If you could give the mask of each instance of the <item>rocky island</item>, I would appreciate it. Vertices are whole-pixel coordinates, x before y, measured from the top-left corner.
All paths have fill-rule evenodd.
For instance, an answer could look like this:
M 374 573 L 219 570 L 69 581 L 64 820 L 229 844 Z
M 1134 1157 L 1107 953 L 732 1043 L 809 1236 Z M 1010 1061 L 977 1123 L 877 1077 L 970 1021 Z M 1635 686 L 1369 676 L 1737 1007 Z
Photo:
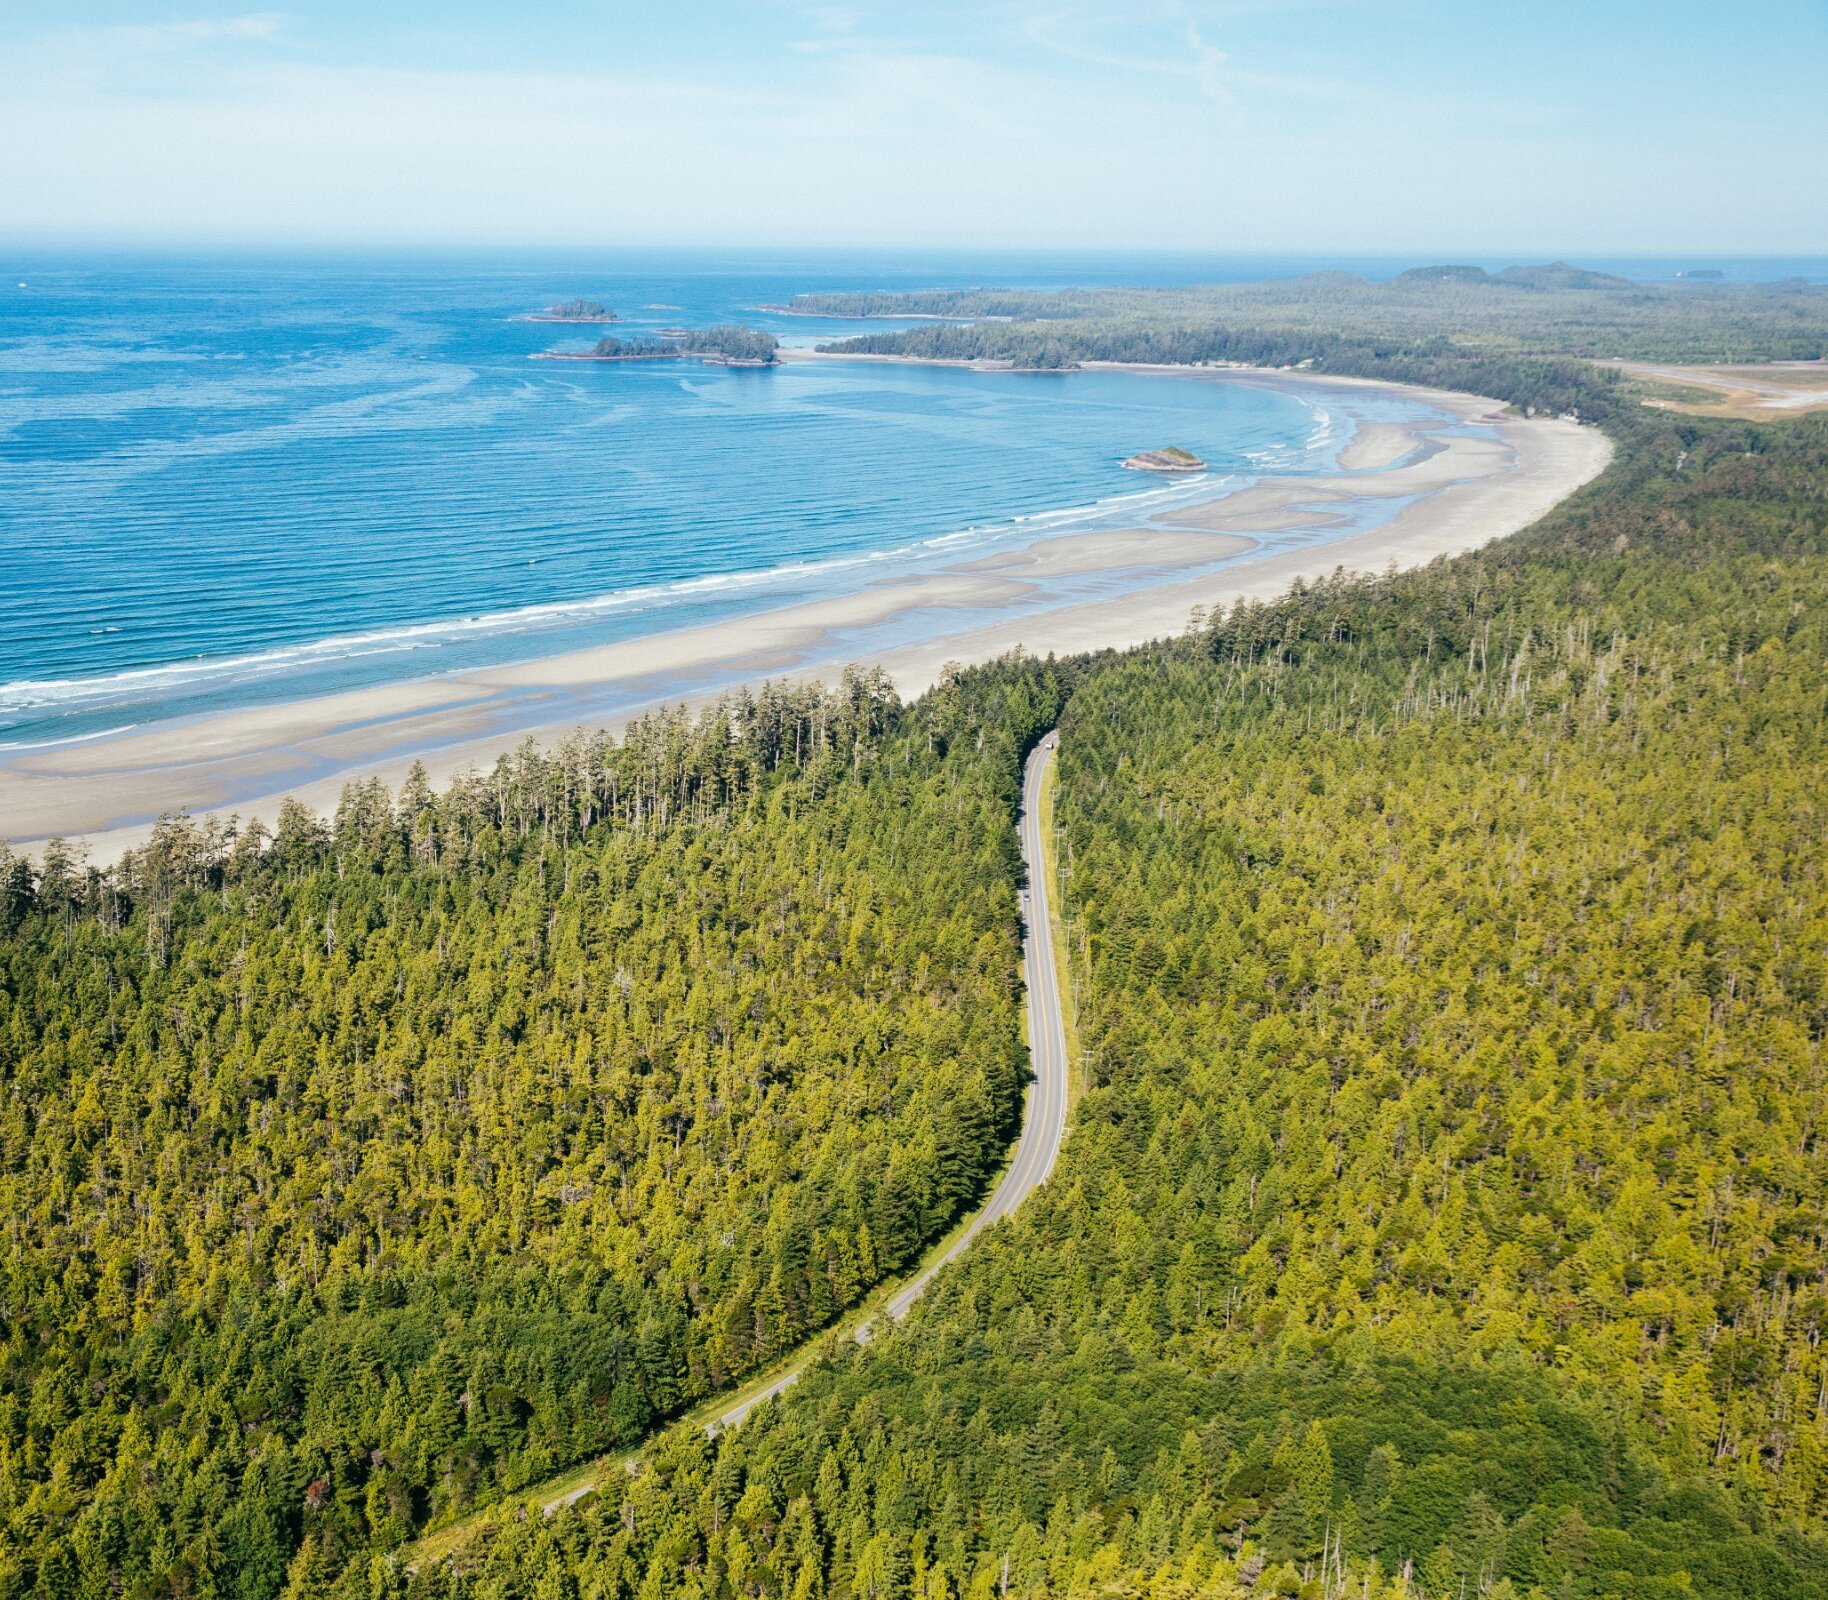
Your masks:
M 776 363 L 779 342 L 773 335 L 738 325 L 722 325 L 704 329 L 668 330 L 666 338 L 604 336 L 588 351 L 551 351 L 538 353 L 536 359 L 580 360 L 614 362 L 678 359 L 698 360 L 709 364 L 737 367 L 766 367 Z
M 542 311 L 523 315 L 514 319 L 520 321 L 569 324 L 601 324 L 618 322 L 620 318 L 616 312 L 599 302 L 577 298 L 553 304 Z
M 1125 469 L 1162 473 L 1191 473 L 1205 470 L 1207 464 L 1191 452 L 1176 446 L 1167 446 L 1159 449 L 1144 451 L 1125 459 L 1121 464 Z

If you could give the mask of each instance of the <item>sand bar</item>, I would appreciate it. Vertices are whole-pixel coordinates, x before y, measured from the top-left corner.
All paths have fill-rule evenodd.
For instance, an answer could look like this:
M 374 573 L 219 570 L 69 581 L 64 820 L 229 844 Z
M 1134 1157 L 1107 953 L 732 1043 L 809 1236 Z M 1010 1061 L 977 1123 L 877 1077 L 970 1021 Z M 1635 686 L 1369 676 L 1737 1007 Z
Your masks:
M 1337 459 L 1340 468 L 1347 471 L 1373 470 L 1391 466 L 1412 452 L 1420 441 L 1415 431 L 1403 425 L 1379 422 L 1372 422 L 1359 426 L 1352 440 L 1339 452 Z
M 1051 577 L 1093 573 L 1206 565 L 1254 548 L 1253 540 L 1223 533 L 1147 527 L 1067 535 L 1044 539 L 1023 548 L 955 565 L 954 571 L 1012 576 Z
M 1303 476 L 1234 491 L 1145 527 L 1038 536 L 1026 546 L 748 617 L 516 663 L 136 728 L 117 735 L 0 755 L 0 836 L 28 847 L 53 833 L 84 840 L 98 861 L 144 840 L 156 815 L 181 808 L 272 818 L 286 794 L 328 811 L 349 779 L 374 772 L 393 784 L 421 757 L 436 780 L 489 763 L 527 734 L 544 742 L 581 725 L 615 727 L 654 703 L 707 701 L 726 689 L 767 677 L 832 678 L 851 660 L 882 663 L 907 698 L 932 685 L 945 662 L 984 660 L 1020 645 L 1037 654 L 1130 646 L 1182 630 L 1192 609 L 1282 593 L 1296 577 L 1315 578 L 1341 567 L 1372 572 L 1465 551 L 1522 528 L 1601 470 L 1612 452 L 1603 434 L 1567 421 L 1502 417 L 1494 400 L 1362 382 L 1357 388 L 1416 397 L 1484 432 L 1408 442 L 1371 431 L 1357 460 L 1384 463 L 1338 476 Z M 1354 387 L 1351 381 L 1290 374 L 1150 368 L 1194 380 Z M 1337 533 L 1347 514 L 1406 501 L 1370 531 Z
M 1232 492 L 1207 502 L 1164 515 L 1163 522 L 1235 533 L 1261 530 L 1266 515 L 1278 519 L 1282 527 L 1307 525 L 1315 513 L 1321 520 L 1311 525 L 1323 526 L 1341 519 L 1326 508 L 1368 500 L 1398 499 L 1431 494 L 1460 483 L 1496 477 L 1511 471 L 1516 459 L 1515 446 L 1498 437 L 1451 436 L 1430 447 L 1427 452 L 1398 467 L 1350 476 L 1291 476 Z

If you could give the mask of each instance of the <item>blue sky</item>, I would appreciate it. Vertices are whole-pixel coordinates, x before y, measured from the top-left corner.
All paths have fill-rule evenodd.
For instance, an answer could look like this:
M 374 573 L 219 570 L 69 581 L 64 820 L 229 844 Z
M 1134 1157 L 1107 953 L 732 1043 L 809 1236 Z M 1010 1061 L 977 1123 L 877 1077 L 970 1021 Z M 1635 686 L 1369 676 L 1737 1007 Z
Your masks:
M 0 11 L 0 234 L 46 240 L 529 245 L 745 244 L 1373 252 L 1828 254 L 1828 0 L 1236 0 L 1232 2 L 791 4 L 788 0 L 687 0 L 641 5 L 585 0 L 338 0 L 257 11 L 184 4 L 9 0 Z

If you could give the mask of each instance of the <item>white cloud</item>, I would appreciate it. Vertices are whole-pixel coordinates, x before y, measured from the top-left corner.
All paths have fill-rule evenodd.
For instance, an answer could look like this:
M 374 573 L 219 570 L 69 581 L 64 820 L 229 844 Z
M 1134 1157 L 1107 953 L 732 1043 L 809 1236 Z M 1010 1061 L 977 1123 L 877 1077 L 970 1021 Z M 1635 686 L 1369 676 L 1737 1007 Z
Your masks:
M 1086 41 L 1083 14 L 1076 12 L 1054 12 L 1027 17 L 1022 24 L 1023 32 L 1035 43 L 1055 54 L 1077 62 L 1118 71 L 1175 75 L 1185 74 L 1188 69 L 1184 61 L 1111 49 Z
M 288 19 L 282 13 L 256 13 L 232 17 L 188 20 L 150 24 L 138 24 L 78 31 L 91 32 L 102 44 L 111 41 L 131 47 L 170 49 L 189 44 L 225 41 L 261 41 L 273 38 L 285 27 Z
M 1204 94 L 1213 99 L 1227 99 L 1228 95 L 1221 73 L 1229 57 L 1225 52 L 1207 45 L 1201 36 L 1197 24 L 1189 22 L 1185 36 L 1195 52 L 1194 76 Z
M 1137 30 L 1134 15 L 1113 16 L 1080 10 L 1031 15 L 1022 20 L 1021 30 L 1029 40 L 1054 54 L 1077 62 L 1118 72 L 1156 75 L 1186 80 L 1208 99 L 1230 102 L 1224 74 L 1228 54 L 1206 43 L 1196 21 L 1188 21 L 1178 35 L 1191 54 L 1145 54 L 1130 50 L 1110 48 L 1098 42 L 1103 33 L 1120 30 L 1132 36 Z M 1167 32 L 1163 44 L 1173 43 L 1176 34 Z
M 169 30 L 194 39 L 263 39 L 271 37 L 283 27 L 286 19 L 280 13 L 260 13 L 228 18 L 182 22 L 169 25 Z
M 949 38 L 950 50 L 871 32 L 873 19 L 795 9 L 792 22 L 832 48 L 796 53 L 780 34 L 771 54 L 699 59 L 684 52 L 604 70 L 404 69 L 330 63 L 277 12 L 178 24 L 166 29 L 69 31 L 0 55 L 0 227 L 10 233 L 143 239 L 506 244 L 743 242 L 1325 250 L 1571 248 L 1590 242 L 1696 247 L 1744 236 L 1804 248 L 1820 229 L 1799 210 L 1812 192 L 1809 140 L 1762 138 L 1770 179 L 1757 187 L 1734 182 L 1735 141 L 1694 138 L 1676 149 L 1657 128 L 1595 145 L 1545 104 L 1513 106 L 1447 81 L 1436 94 L 1404 95 L 1369 71 L 1312 80 L 1267 72 L 1260 41 L 1210 45 L 1212 7 L 1138 6 L 1148 28 L 1110 30 L 1090 7 Z M 1784 186 L 1798 196 L 1795 219 L 1771 208 L 1770 194 Z
M 1209 167 L 1213 153 L 1171 108 L 1136 108 L 955 56 L 855 52 L 823 62 L 814 84 L 787 88 L 762 76 L 737 84 L 590 73 L 392 71 L 289 62 L 244 64 L 212 74 L 207 93 L 93 92 L 84 84 L 34 89 L 0 67 L 0 191 L 9 195 L 9 223 L 51 233 L 105 229 L 119 236 L 436 240 L 650 242 L 707 240 L 967 243 L 1004 238 L 1042 244 L 1093 243 L 1106 230 L 1130 243 L 1159 243 L 1176 219 L 1137 171 Z

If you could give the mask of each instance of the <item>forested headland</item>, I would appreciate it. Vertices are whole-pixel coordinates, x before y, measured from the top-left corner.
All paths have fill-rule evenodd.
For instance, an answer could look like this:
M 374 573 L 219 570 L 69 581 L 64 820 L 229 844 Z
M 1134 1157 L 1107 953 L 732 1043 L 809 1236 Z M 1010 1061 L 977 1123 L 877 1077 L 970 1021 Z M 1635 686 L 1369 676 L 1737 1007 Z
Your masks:
M 1614 378 L 1545 344 L 1486 349 L 1437 329 L 1397 347 L 1348 328 L 1342 362 L 1602 421 L 1620 446 L 1608 472 L 1525 535 L 1406 575 L 1329 581 L 1209 619 L 1143 652 L 974 668 L 910 707 L 864 676 L 515 758 L 443 795 L 355 788 L 331 823 L 289 810 L 272 841 L 175 824 L 114 872 L 7 862 L 0 900 L 0 1162 L 11 1218 L 0 1408 L 0 1593 L 956 1600 L 1055 1595 L 1804 1600 L 1828 1591 L 1828 1187 L 1823 1042 L 1828 1032 L 1828 420 L 1757 426 L 1644 410 Z M 944 1272 L 906 1321 L 826 1358 L 732 1434 L 668 1428 L 575 1508 L 491 1523 L 449 1560 L 403 1560 L 411 1533 L 642 1433 L 836 1313 L 970 1206 L 1014 1130 L 1021 1080 L 1013 808 L 1023 750 L 1058 724 L 1060 885 L 1087 1087 L 1052 1181 Z M 1147 337 L 1193 349 L 1202 332 L 1161 319 Z
M 1558 263 L 1493 275 L 1466 268 L 1416 269 L 1386 283 L 1325 271 L 1293 279 L 1185 288 L 951 291 L 804 295 L 792 302 L 794 311 L 835 316 L 936 316 L 959 320 L 861 336 L 820 347 L 832 351 L 1000 361 L 1031 367 L 1055 367 L 1083 360 L 1240 362 L 1265 365 L 1326 364 L 1348 353 L 1414 362 L 1456 353 L 1496 358 L 1560 356 L 1710 363 L 1828 357 L 1828 284 L 1809 283 L 1649 285 L 1611 279 Z

